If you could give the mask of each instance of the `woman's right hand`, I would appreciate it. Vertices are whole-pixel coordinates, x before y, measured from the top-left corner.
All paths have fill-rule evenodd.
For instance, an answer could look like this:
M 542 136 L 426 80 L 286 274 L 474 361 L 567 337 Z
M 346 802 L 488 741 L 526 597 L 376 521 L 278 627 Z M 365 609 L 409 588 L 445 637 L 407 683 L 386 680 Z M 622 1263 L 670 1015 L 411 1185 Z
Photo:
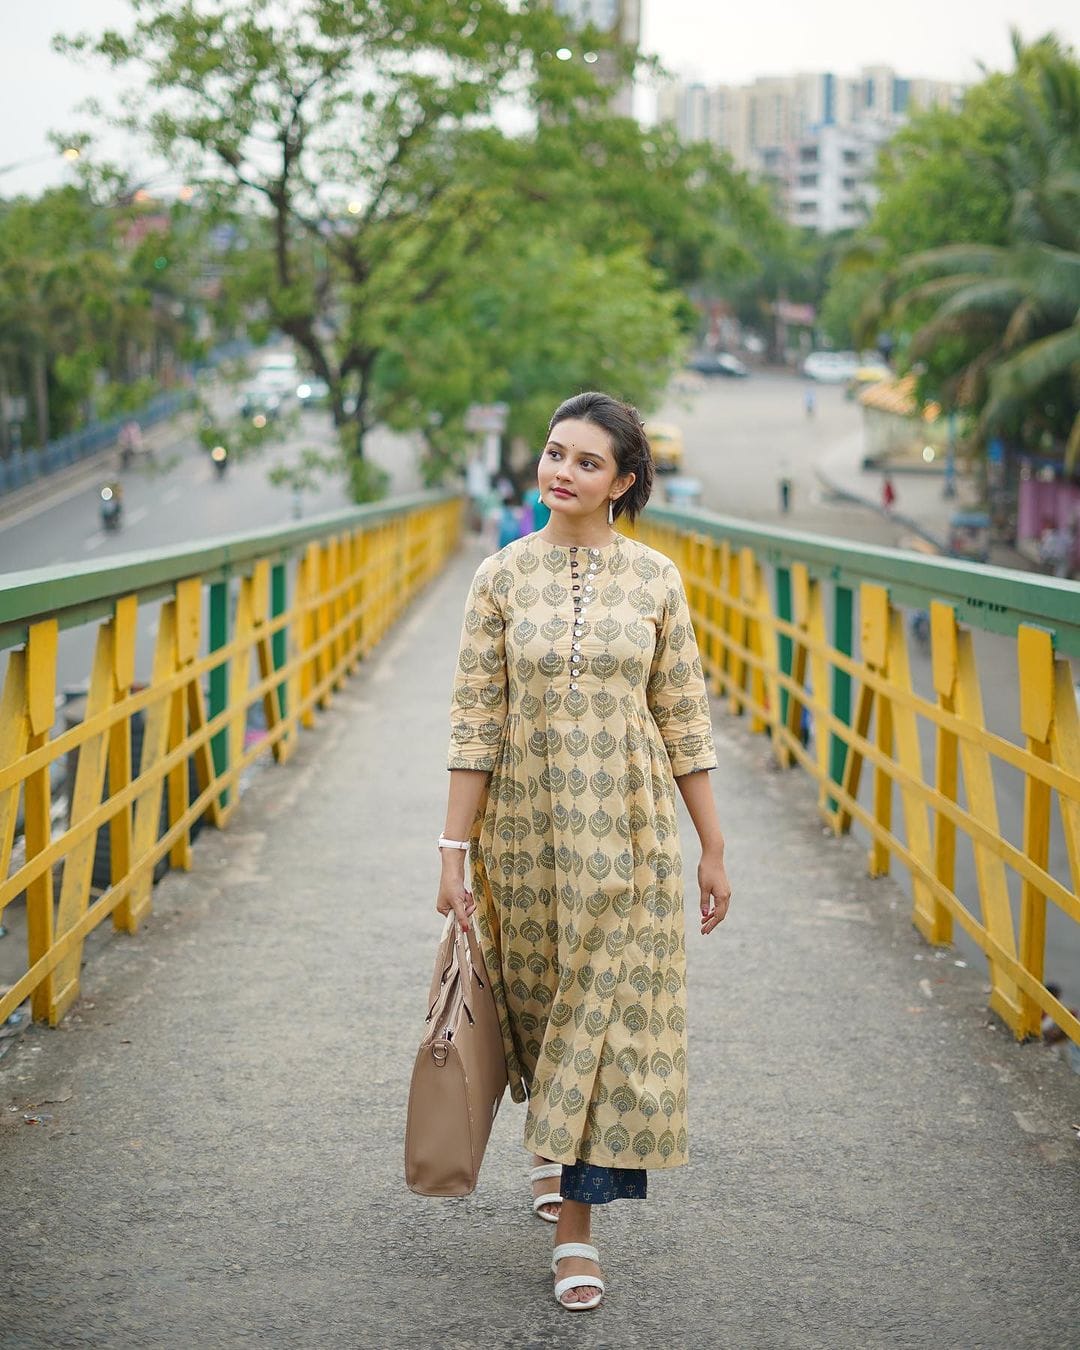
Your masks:
M 476 907 L 472 892 L 465 886 L 463 868 L 461 863 L 456 870 L 444 864 L 437 896 L 436 905 L 437 911 L 444 916 L 454 911 L 462 931 L 468 930 L 470 918 Z

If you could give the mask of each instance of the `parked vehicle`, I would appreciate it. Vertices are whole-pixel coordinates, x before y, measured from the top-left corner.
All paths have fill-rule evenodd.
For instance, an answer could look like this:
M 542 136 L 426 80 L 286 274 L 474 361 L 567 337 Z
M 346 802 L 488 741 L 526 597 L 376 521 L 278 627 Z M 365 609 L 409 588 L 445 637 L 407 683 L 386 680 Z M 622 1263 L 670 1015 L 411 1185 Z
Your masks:
M 695 355 L 687 364 L 689 368 L 707 376 L 718 376 L 730 378 L 746 378 L 750 373 L 749 368 L 735 356 L 726 352 L 706 352 Z
M 661 473 L 675 473 L 681 468 L 684 457 L 684 442 L 682 430 L 677 424 L 658 422 L 648 422 L 644 429 L 649 441 L 656 470 Z
M 803 362 L 802 371 L 806 377 L 821 383 L 843 384 L 854 378 L 861 364 L 858 354 L 851 351 L 834 352 L 828 351 L 817 351 L 809 354 Z

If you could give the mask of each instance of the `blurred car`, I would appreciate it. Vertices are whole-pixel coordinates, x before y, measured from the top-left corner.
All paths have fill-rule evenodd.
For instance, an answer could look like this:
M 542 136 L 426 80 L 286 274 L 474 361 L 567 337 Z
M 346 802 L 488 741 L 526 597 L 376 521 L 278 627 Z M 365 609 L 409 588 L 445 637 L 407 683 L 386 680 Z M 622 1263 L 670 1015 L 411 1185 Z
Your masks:
M 281 398 L 289 397 L 294 391 L 298 382 L 298 372 L 296 356 L 289 352 L 278 352 L 266 356 L 261 359 L 252 381 L 252 387 L 263 389 L 276 394 Z
M 319 408 L 327 406 L 329 400 L 330 390 L 327 382 L 317 377 L 312 376 L 304 380 L 296 387 L 295 394 L 298 402 L 302 408 Z
M 644 429 L 649 441 L 656 470 L 661 473 L 675 473 L 681 468 L 684 457 L 684 443 L 682 429 L 676 424 L 657 422 L 647 422 Z
M 860 360 L 857 353 L 850 351 L 833 352 L 829 351 L 817 351 L 809 354 L 803 362 L 802 371 L 806 377 L 821 383 L 845 383 L 853 379 L 860 365 Z
M 731 378 L 743 378 L 749 375 L 749 368 L 735 356 L 726 352 L 706 352 L 694 356 L 687 364 L 690 369 L 707 376 L 719 376 Z

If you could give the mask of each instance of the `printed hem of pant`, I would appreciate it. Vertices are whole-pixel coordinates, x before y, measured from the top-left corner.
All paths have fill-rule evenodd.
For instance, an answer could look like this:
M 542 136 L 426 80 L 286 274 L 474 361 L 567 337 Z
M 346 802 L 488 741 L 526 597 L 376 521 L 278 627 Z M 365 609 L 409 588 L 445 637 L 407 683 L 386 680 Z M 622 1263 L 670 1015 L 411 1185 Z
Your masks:
M 647 1191 L 647 1169 L 619 1168 L 586 1163 L 579 1160 L 571 1165 L 563 1165 L 560 1187 L 562 1198 L 590 1205 L 607 1204 L 619 1199 L 645 1199 Z

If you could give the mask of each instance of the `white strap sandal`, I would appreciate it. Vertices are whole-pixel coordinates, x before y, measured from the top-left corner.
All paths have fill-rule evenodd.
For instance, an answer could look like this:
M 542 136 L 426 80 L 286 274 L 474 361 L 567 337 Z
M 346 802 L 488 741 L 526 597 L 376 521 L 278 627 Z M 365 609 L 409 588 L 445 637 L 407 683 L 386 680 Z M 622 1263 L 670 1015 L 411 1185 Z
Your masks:
M 557 1216 L 543 1211 L 543 1206 L 553 1204 L 561 1204 L 562 1200 L 561 1194 L 557 1189 L 533 1198 L 532 1206 L 534 1214 L 546 1221 L 554 1223 L 558 1221 Z M 545 1164 L 531 1169 L 529 1176 L 530 1184 L 543 1180 L 559 1177 L 561 1178 L 562 1168 L 561 1164 Z
M 604 1281 L 598 1276 L 584 1274 L 568 1276 L 555 1281 L 554 1292 L 556 1301 L 568 1311 L 584 1311 L 596 1308 L 602 1300 L 605 1288 Z M 596 1247 L 583 1243 L 567 1243 L 557 1245 L 553 1250 L 552 1271 L 556 1275 L 558 1263 L 564 1258 L 577 1257 L 591 1261 L 599 1265 L 599 1254 Z M 571 1290 L 583 1287 L 594 1288 L 598 1291 L 594 1296 L 586 1300 L 566 1302 L 563 1296 Z

